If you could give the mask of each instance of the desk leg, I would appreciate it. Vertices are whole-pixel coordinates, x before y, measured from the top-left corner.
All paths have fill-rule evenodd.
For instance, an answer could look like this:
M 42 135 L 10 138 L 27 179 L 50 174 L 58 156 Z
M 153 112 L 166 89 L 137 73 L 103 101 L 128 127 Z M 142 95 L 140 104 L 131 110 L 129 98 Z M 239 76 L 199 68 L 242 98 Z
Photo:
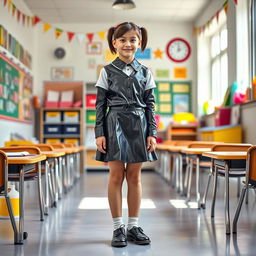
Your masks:
M 208 193 L 209 188 L 212 176 L 213 176 L 212 167 L 210 169 L 210 173 L 208 174 L 208 178 L 204 194 L 201 204 L 201 206 L 204 210 L 206 207 L 206 200 Z
M 182 196 L 184 191 L 183 188 L 183 159 L 182 154 L 180 154 L 178 155 L 179 161 L 178 160 L 179 165 L 180 179 L 180 193 Z
M 14 216 L 11 204 L 10 199 L 8 195 L 5 196 L 8 209 L 8 210 L 10 217 L 11 222 L 14 233 L 14 244 L 18 244 L 18 232 Z
M 214 175 L 213 193 L 212 198 L 211 213 L 211 217 L 213 218 L 215 214 L 215 203 L 216 199 L 217 185 L 218 174 L 217 171 L 218 171 L 216 166 L 215 167 L 214 172 L 213 176 Z
M 179 160 L 178 154 L 175 154 L 175 164 L 176 180 L 176 190 L 179 194 L 180 190 L 180 179 Z
M 200 163 L 198 155 L 196 158 L 196 192 L 197 204 L 197 208 L 200 209 L 201 207 L 200 191 Z
M 188 159 L 188 163 L 189 167 L 188 168 L 189 172 L 187 173 L 189 173 L 188 176 L 188 180 L 187 195 L 187 202 L 191 201 L 190 200 L 191 188 L 192 179 L 193 165 L 193 160 L 189 158 Z
M 225 220 L 226 230 L 226 234 L 230 235 L 230 217 L 229 200 L 229 162 L 227 161 L 225 161 Z
M 20 209 L 19 210 L 19 222 L 18 235 L 18 239 L 17 244 L 23 244 L 23 238 L 24 220 L 24 172 L 23 168 L 20 169 L 19 186 L 19 197 L 20 195 L 19 201 L 19 205 Z
M 43 221 L 44 219 L 44 201 L 42 191 L 42 185 L 41 170 L 41 162 L 39 162 L 38 164 L 37 162 L 38 168 L 38 189 L 39 199 L 40 215 L 40 220 Z
M 49 164 L 47 160 L 46 159 L 45 166 L 45 205 L 44 209 L 45 209 L 44 211 L 45 215 L 48 215 L 49 211 L 49 182 L 48 178 L 49 174 Z

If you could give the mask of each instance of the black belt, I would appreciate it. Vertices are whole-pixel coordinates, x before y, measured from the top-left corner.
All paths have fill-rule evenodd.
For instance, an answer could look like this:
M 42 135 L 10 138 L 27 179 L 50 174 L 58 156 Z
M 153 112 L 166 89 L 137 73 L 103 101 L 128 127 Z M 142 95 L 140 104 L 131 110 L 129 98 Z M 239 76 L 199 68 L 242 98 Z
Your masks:
M 133 111 L 135 110 L 140 111 L 144 111 L 144 108 L 140 107 L 136 107 L 131 105 L 123 105 L 121 106 L 109 106 L 109 110 L 113 110 L 124 111 Z

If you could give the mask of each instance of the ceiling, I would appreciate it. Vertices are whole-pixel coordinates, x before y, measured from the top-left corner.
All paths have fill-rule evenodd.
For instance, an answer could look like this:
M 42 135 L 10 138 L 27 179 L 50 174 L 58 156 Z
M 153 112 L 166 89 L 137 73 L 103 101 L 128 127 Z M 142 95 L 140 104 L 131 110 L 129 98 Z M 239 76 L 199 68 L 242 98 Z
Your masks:
M 39 16 L 44 22 L 53 23 L 85 23 L 118 22 L 126 20 L 137 22 L 148 22 L 146 21 L 155 22 L 186 22 L 193 21 L 211 0 L 134 0 L 137 8 L 130 10 L 115 10 L 111 8 L 114 0 L 23 0 L 27 5 L 34 15 Z

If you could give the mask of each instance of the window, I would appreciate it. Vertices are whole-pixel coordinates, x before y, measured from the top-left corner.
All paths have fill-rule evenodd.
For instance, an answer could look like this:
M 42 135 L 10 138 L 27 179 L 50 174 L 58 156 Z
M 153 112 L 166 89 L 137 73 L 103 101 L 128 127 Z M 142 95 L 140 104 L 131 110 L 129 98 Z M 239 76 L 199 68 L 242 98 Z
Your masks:
M 227 42 L 227 29 L 225 25 L 224 24 L 211 38 L 211 79 L 211 98 L 215 106 L 219 106 L 221 105 L 228 86 L 228 75 Z

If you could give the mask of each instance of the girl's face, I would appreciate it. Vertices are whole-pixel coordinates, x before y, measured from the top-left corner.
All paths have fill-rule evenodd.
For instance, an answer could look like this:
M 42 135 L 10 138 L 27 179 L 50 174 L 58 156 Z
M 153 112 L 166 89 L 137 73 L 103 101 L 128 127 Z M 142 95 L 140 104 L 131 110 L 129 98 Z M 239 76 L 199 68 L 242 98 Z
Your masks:
M 134 59 L 134 55 L 141 43 L 139 38 L 135 30 L 130 30 L 120 37 L 112 41 L 112 43 L 115 49 L 116 49 L 120 59 L 126 62 L 129 62 L 133 60 Z

